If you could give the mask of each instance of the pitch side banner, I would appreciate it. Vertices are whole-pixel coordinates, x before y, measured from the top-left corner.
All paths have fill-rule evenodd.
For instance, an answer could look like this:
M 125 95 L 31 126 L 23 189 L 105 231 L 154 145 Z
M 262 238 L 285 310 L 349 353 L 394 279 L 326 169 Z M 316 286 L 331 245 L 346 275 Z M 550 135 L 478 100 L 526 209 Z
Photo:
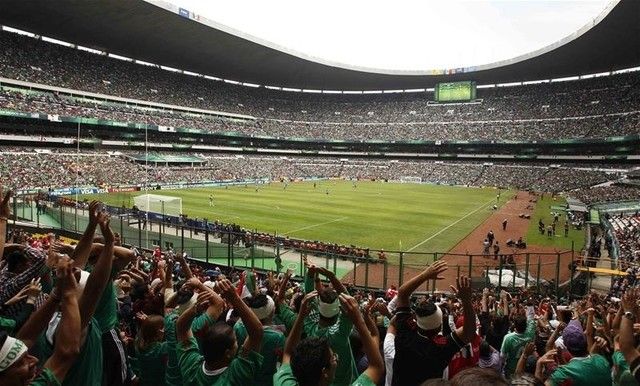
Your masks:
M 96 188 L 94 187 L 92 188 L 71 188 L 55 189 L 49 193 L 55 196 L 62 195 L 85 194 L 90 194 L 107 193 L 107 189 Z
M 140 187 L 136 186 L 129 186 L 127 187 L 115 187 L 109 188 L 108 187 L 107 192 L 111 193 L 122 192 L 129 192 L 140 191 Z

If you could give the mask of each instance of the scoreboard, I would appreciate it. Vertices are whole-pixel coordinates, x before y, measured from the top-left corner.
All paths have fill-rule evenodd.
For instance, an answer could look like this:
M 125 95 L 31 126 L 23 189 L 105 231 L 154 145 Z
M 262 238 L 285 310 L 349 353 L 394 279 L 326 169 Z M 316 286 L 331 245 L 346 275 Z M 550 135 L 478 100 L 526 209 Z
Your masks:
M 472 81 L 464 81 L 462 82 L 438 83 L 435 88 L 435 102 L 445 102 L 468 101 L 472 100 L 476 98 L 476 83 Z

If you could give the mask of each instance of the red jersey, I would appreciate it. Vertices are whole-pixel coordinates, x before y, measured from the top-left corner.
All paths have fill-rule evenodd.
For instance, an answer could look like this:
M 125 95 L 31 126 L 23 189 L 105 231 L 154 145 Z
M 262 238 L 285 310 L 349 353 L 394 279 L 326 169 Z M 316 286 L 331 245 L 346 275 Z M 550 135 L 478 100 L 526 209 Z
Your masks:
M 477 366 L 479 359 L 479 347 L 482 341 L 482 338 L 476 334 L 472 341 L 455 354 L 449 362 L 448 371 L 448 379 L 452 379 L 459 372 L 468 368 Z M 471 350 L 469 350 L 469 345 L 471 345 Z

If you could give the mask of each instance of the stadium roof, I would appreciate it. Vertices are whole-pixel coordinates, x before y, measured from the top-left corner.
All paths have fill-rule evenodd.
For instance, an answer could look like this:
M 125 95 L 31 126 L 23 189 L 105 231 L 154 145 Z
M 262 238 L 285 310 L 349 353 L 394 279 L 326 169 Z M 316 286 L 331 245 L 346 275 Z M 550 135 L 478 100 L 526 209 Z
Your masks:
M 455 69 L 442 69 L 422 72 L 396 71 L 366 69 L 329 62 L 305 56 L 216 23 L 191 12 L 161 0 L 114 0 L 110 1 L 40 0 L 0 0 L 0 24 L 111 53 L 161 65 L 246 83 L 304 89 L 327 90 L 377 90 L 416 89 L 432 87 L 439 81 L 474 80 L 481 84 L 504 83 L 565 77 L 611 71 L 640 65 L 640 1 L 633 0 L 614 1 L 591 23 L 570 36 L 540 50 L 512 59 L 481 66 Z

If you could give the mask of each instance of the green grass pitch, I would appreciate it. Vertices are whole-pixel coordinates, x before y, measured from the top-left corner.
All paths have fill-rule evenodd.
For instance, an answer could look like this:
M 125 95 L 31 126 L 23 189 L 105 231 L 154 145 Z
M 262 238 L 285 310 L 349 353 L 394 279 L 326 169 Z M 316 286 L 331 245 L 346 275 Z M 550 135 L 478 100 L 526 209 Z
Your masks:
M 315 189 L 313 182 L 292 182 L 285 188 L 284 184 L 277 182 L 266 185 L 254 185 L 219 188 L 208 188 L 158 191 L 157 194 L 182 197 L 183 212 L 193 217 L 237 223 L 246 228 L 298 238 L 389 250 L 410 250 L 414 252 L 446 252 L 491 214 L 491 207 L 495 202 L 496 188 L 473 188 L 419 184 L 408 184 L 360 181 L 355 188 L 349 181 L 322 180 L 317 182 Z M 110 204 L 132 206 L 133 197 L 144 193 L 135 192 L 82 196 L 89 199 L 98 199 Z M 214 196 L 214 207 L 209 207 L 209 194 Z M 512 194 L 503 192 L 503 197 Z

